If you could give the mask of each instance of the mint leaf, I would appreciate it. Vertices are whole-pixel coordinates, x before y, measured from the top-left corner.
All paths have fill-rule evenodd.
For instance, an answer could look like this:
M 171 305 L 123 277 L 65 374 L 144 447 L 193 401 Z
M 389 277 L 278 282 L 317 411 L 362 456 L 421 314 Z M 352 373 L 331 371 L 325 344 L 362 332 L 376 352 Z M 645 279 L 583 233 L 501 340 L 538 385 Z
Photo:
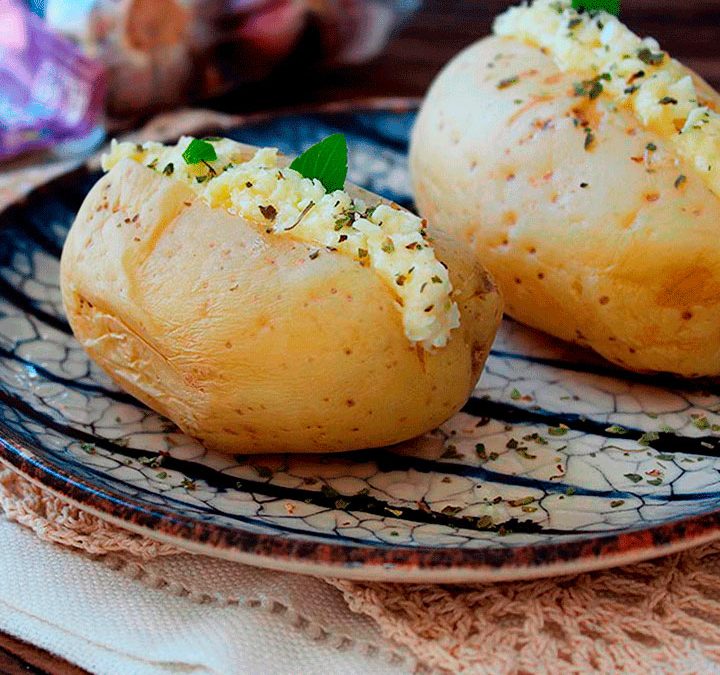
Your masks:
M 620 12 L 620 0 L 572 0 L 572 7 L 577 10 L 583 9 L 589 11 L 603 11 L 618 16 Z
M 348 161 L 347 145 L 345 135 L 339 133 L 331 135 L 309 148 L 299 156 L 290 164 L 290 168 L 307 178 L 319 180 L 328 192 L 343 189 L 347 173 Z
M 212 144 L 206 141 L 198 139 L 193 139 L 184 151 L 182 156 L 186 163 L 190 165 L 205 162 L 213 161 L 217 159 L 217 154 Z

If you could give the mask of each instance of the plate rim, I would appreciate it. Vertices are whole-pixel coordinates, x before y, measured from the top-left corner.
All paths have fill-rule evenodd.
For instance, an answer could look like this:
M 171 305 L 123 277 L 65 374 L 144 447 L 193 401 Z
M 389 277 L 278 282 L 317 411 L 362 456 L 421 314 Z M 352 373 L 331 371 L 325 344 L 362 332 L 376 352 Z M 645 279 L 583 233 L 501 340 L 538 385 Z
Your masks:
M 679 518 L 655 525 L 617 531 L 552 543 L 535 543 L 504 547 L 475 548 L 414 546 L 375 546 L 371 544 L 320 541 L 309 532 L 307 537 L 254 532 L 239 525 L 232 527 L 197 520 L 162 506 L 151 507 L 131 497 L 71 474 L 0 422 L 0 464 L 61 499 L 114 525 L 190 552 L 277 570 L 356 580 L 376 580 L 417 583 L 425 582 L 452 583 L 516 581 L 593 571 L 660 557 L 720 539 L 720 509 Z M 372 97 L 235 116 L 225 130 L 237 128 L 265 119 L 302 114 L 326 114 L 368 111 L 409 112 L 417 107 L 417 98 Z M 94 171 L 90 160 L 63 172 L 39 185 L 0 211 L 0 218 L 72 174 Z M 203 129 L 218 128 L 216 121 Z
M 198 521 L 161 506 L 152 508 L 131 497 L 117 493 L 70 473 L 33 451 L 31 444 L 25 444 L 16 433 L 0 422 L 0 463 L 58 498 L 121 528 L 176 547 L 184 551 L 275 570 L 354 580 L 418 583 L 480 583 L 528 580 L 589 572 L 644 561 L 678 552 L 720 539 L 720 509 L 645 528 L 609 533 L 562 542 L 525 544 L 516 546 L 479 548 L 408 546 L 381 547 L 361 544 L 324 543 L 311 538 L 293 537 Z

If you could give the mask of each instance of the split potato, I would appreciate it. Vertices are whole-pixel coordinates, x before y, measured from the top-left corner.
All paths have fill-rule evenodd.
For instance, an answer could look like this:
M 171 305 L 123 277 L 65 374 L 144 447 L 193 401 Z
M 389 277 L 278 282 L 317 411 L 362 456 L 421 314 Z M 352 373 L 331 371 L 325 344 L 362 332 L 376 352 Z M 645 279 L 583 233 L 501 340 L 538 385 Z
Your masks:
M 449 329 L 445 346 L 426 346 L 407 337 L 397 290 L 364 260 L 266 228 L 261 222 L 207 203 L 199 194 L 195 181 L 182 180 L 154 162 L 153 169 L 130 157 L 118 161 L 87 195 L 65 243 L 61 264 L 62 296 L 73 332 L 88 353 L 116 383 L 211 449 L 235 453 L 282 452 L 333 452 L 393 444 L 421 434 L 444 422 L 464 404 L 476 384 L 501 317 L 501 301 L 492 280 L 467 249 L 449 236 L 432 230 L 428 242 L 439 262 L 448 269 L 452 303 L 459 313 L 459 326 Z M 256 149 L 225 141 L 236 164 L 252 157 Z M 349 185 L 350 197 L 376 205 L 380 198 Z M 285 205 L 276 200 L 271 215 L 279 221 Z M 324 236 L 337 236 L 336 221 L 329 221 Z M 357 235 L 352 225 L 346 225 L 348 236 Z M 153 148 L 141 154 L 146 161 Z
M 720 199 L 713 183 L 720 168 L 720 141 L 682 117 L 667 117 L 686 102 L 698 118 L 717 121 L 712 110 L 720 110 L 720 96 L 698 77 L 664 54 L 643 46 L 626 56 L 639 62 L 630 78 L 619 82 L 617 70 L 560 69 L 550 46 L 511 36 L 491 36 L 476 43 L 457 56 L 438 76 L 424 101 L 412 134 L 410 162 L 417 207 L 435 226 L 466 241 L 494 277 L 504 297 L 508 314 L 521 322 L 570 342 L 591 348 L 610 361 L 634 371 L 662 371 L 690 377 L 720 375 L 720 249 L 716 244 L 720 222 Z M 573 15 L 554 4 L 552 21 L 566 21 L 556 29 L 560 40 L 573 30 L 590 30 L 582 22 L 597 21 L 598 32 L 609 28 L 591 15 Z M 683 101 L 680 95 L 652 94 L 663 81 L 662 62 L 671 67 L 682 88 L 696 91 L 696 100 Z M 649 99 L 658 116 L 644 115 L 640 106 Z M 693 133 L 705 143 L 703 153 L 692 150 Z M 620 88 L 620 99 L 607 93 L 612 82 Z M 646 92 L 638 85 L 644 77 L 649 83 Z M 618 31 L 607 42 L 619 44 Z M 717 151 L 716 167 L 707 158 Z M 568 51 L 578 45 L 567 39 Z M 603 15 L 606 25 L 616 19 Z

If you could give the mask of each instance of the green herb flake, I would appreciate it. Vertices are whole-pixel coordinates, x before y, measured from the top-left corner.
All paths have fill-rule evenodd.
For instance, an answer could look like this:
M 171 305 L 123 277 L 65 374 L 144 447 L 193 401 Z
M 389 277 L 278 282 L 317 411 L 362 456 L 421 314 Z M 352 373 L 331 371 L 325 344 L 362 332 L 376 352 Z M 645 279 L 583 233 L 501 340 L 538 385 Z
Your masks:
M 627 473 L 629 474 L 624 474 L 624 477 L 634 483 L 638 483 L 642 481 L 642 477 L 638 474 L 634 473 Z
M 182 487 L 189 491 L 195 491 L 197 487 L 196 483 L 195 481 L 188 478 L 184 478 L 181 482 L 181 487 Z
M 594 12 L 603 11 L 618 16 L 620 12 L 620 0 L 573 0 L 572 5 L 573 9 L 580 10 L 586 10 L 589 12 Z
M 212 144 L 206 141 L 198 139 L 193 139 L 182 154 L 183 159 L 188 165 L 217 160 L 217 155 L 215 149 Z
M 511 399 L 516 401 L 521 399 L 522 395 L 520 391 L 516 388 L 514 388 L 511 392 L 510 397 Z
M 447 505 L 441 511 L 442 514 L 447 516 L 451 516 L 451 517 L 456 515 L 461 511 L 463 507 Z
M 306 178 L 317 180 L 323 185 L 327 192 L 331 192 L 343 189 L 347 175 L 348 167 L 348 151 L 346 137 L 340 133 L 331 135 L 309 148 L 299 156 L 290 164 L 290 168 L 296 171 Z
M 584 149 L 589 150 L 592 146 L 595 140 L 595 136 L 590 128 L 585 129 Z
M 662 478 L 658 477 L 651 479 L 647 479 L 647 483 L 653 486 L 658 486 L 662 484 Z
M 654 53 L 652 50 L 647 47 L 643 47 L 637 51 L 637 57 L 644 63 L 650 65 L 657 66 L 663 63 L 665 55 L 663 52 Z
M 619 425 L 612 425 L 604 430 L 608 433 L 614 434 L 623 435 L 627 433 L 627 429 Z
M 568 429 L 564 426 L 557 427 L 548 427 L 548 434 L 556 437 L 563 436 L 567 433 Z
M 660 461 L 674 461 L 675 457 L 673 455 L 669 454 L 661 454 L 663 453 L 655 455 L 655 459 L 656 459 Z
M 80 448 L 86 453 L 92 455 L 97 453 L 96 449 L 92 444 L 88 443 L 81 443 Z
M 511 76 L 513 77 L 506 78 L 499 81 L 496 86 L 499 90 L 505 89 L 518 83 L 520 78 L 517 76 Z
M 526 506 L 536 501 L 534 497 L 530 496 L 525 497 L 513 500 L 508 500 L 508 505 L 512 507 L 517 507 Z
M 693 415 L 693 425 L 697 428 L 701 430 L 707 430 L 711 428 L 711 426 L 706 416 L 702 415 Z
M 168 163 L 164 168 L 162 172 L 164 175 L 169 176 L 173 174 L 174 170 L 174 164 L 172 163 Z
M 156 473 L 156 478 L 162 480 L 166 479 L 168 476 L 167 472 L 163 471 Z
M 654 441 L 659 439 L 659 432 L 644 432 L 638 441 L 640 445 L 647 446 Z
M 604 88 L 601 82 L 596 79 L 592 84 L 590 89 L 588 93 L 589 99 L 593 100 L 599 97 L 602 92 L 603 92 Z
M 662 105 L 676 105 L 678 104 L 678 100 L 674 98 L 669 96 L 666 96 L 659 100 L 659 104 Z
M 486 451 L 485 445 L 482 443 L 477 443 L 475 446 L 476 453 L 481 460 L 486 461 L 488 458 Z
M 625 503 L 625 500 L 620 499 L 618 500 L 612 500 L 610 503 L 611 508 L 617 508 L 621 506 Z
M 394 253 L 395 249 L 394 245 L 392 241 L 392 240 L 388 238 L 383 243 L 381 247 L 382 251 L 388 254 Z
M 687 181 L 687 177 L 685 175 L 681 174 L 676 178 L 674 182 L 674 186 L 676 189 L 680 189 Z

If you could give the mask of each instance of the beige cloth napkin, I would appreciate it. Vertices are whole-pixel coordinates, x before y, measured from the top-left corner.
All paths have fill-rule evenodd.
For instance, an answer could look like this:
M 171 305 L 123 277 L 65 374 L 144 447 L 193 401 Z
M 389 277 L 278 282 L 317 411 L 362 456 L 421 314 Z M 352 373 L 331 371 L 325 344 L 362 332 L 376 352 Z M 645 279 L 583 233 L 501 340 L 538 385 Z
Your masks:
M 145 541 L 109 527 L 48 496 L 38 498 L 41 493 L 8 472 L 0 475 L 0 542 L 0 629 L 52 652 L 92 672 L 119 675 L 181 673 L 213 674 L 274 672 L 324 675 L 329 672 L 359 675 L 370 672 L 397 675 L 412 672 L 413 662 L 403 650 L 392 646 L 370 619 L 350 612 L 338 591 L 317 579 L 277 573 L 189 554 L 175 553 L 168 547 Z M 87 553 L 87 549 L 111 551 L 104 555 Z

